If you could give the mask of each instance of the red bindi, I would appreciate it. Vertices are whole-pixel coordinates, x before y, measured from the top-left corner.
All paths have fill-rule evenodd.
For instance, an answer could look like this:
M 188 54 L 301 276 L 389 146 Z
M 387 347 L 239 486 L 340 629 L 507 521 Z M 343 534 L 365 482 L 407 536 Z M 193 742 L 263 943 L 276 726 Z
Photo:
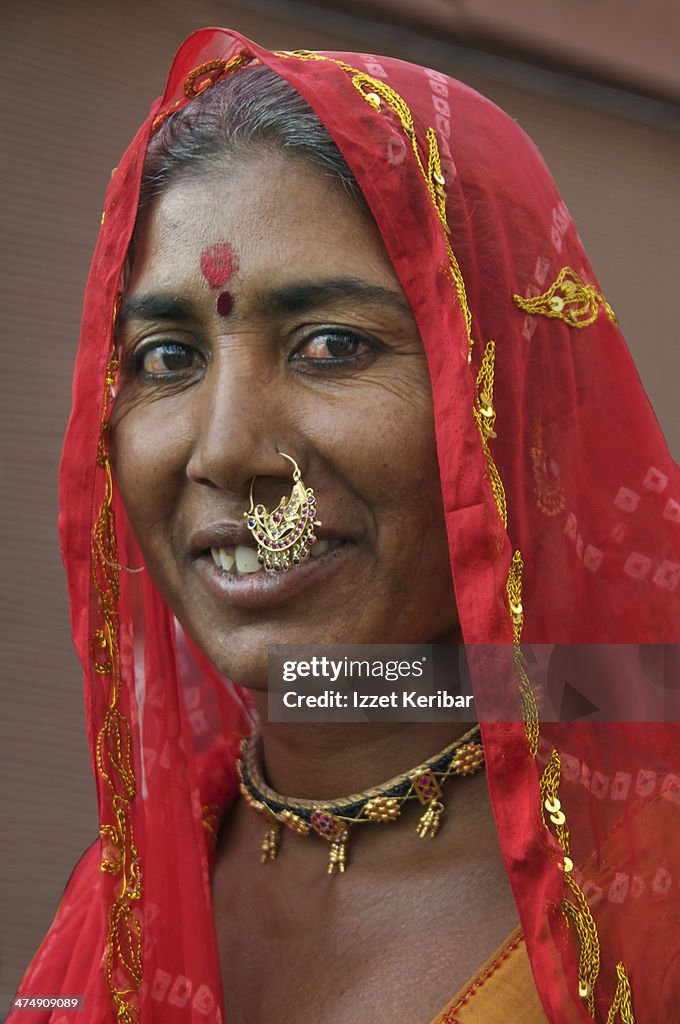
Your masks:
M 202 252 L 200 258 L 200 268 L 203 275 L 210 288 L 214 290 L 221 288 L 238 268 L 238 261 L 230 245 L 225 242 L 213 244 Z
M 234 302 L 232 294 L 228 291 L 222 291 L 218 297 L 216 306 L 217 308 L 217 312 L 222 316 L 227 316 L 231 313 L 233 306 L 233 302 Z

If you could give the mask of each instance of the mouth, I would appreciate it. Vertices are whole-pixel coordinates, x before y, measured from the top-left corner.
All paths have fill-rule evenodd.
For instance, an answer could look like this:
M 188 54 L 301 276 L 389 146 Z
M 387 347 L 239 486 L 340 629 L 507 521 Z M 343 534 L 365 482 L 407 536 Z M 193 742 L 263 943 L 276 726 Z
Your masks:
M 243 544 L 238 544 L 225 547 L 211 547 L 209 553 L 215 566 L 223 575 L 235 578 L 249 576 L 254 576 L 258 574 L 270 576 L 272 574 L 264 569 L 258 558 L 258 554 L 255 547 Z M 335 538 L 317 540 L 308 551 L 312 560 L 317 560 L 345 545 L 347 541 Z
M 257 546 L 243 522 L 225 520 L 205 526 L 194 533 L 189 542 L 189 557 L 194 568 L 212 596 L 220 603 L 237 609 L 255 611 L 286 603 L 312 587 L 322 585 L 337 574 L 347 572 L 346 566 L 353 561 L 359 552 L 359 547 L 354 539 L 339 529 L 325 529 L 309 549 L 309 554 L 296 566 L 284 571 L 269 571 L 259 562 Z

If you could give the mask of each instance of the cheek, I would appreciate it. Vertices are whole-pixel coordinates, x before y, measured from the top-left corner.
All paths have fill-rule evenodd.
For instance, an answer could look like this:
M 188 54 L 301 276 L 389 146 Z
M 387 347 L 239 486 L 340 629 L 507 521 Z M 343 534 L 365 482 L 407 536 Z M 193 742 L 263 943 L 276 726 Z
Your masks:
M 320 447 L 326 447 L 336 465 L 340 466 L 347 482 L 361 495 L 383 525 L 392 520 L 404 531 L 411 529 L 421 515 L 430 517 L 441 504 L 438 461 L 436 451 L 433 417 L 428 378 L 417 386 L 382 387 L 371 392 L 371 403 L 334 408 L 317 433 Z
M 151 417 L 137 409 L 119 421 L 111 433 L 111 457 L 113 473 L 131 523 L 143 548 L 149 545 L 153 530 L 170 518 L 184 473 L 183 467 L 186 461 L 185 444 L 181 436 L 168 433 L 166 418 L 164 429 Z
M 376 469 L 390 482 L 390 487 L 400 493 L 413 494 L 414 489 L 439 487 L 439 481 L 432 406 L 428 381 L 426 387 L 399 388 L 385 396 L 381 402 L 376 403 L 366 421 L 362 449 L 375 465 Z

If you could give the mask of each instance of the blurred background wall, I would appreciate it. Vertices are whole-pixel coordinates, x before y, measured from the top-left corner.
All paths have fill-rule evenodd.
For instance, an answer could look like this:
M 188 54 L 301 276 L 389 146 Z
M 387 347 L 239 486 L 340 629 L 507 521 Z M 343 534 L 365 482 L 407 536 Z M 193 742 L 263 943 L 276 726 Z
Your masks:
M 0 1015 L 48 926 L 73 863 L 97 833 L 93 786 L 85 736 L 80 670 L 71 647 L 65 586 L 56 533 L 58 458 L 68 410 L 71 370 L 78 336 L 81 299 L 109 173 L 163 84 L 171 57 L 185 34 L 206 24 L 226 24 L 273 48 L 341 49 L 400 56 L 463 78 L 510 112 L 538 143 L 576 221 L 610 303 L 615 307 L 653 404 L 676 454 L 680 449 L 677 388 L 680 354 L 676 341 L 680 212 L 678 200 L 680 67 L 676 44 L 680 34 L 680 10 L 659 0 L 489 0 L 381 0 L 319 4 L 268 0 L 234 3 L 215 0 L 101 0 L 26 0 L 2 5 L 2 232 L 2 454 L 0 464 L 3 503 L 2 690 L 0 753 L 2 759 L 0 981 Z

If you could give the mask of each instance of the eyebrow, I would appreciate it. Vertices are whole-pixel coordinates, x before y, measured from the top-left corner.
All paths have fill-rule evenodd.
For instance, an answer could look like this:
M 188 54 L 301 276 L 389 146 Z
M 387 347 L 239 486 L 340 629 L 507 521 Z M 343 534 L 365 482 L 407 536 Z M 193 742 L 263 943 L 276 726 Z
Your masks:
M 192 303 L 177 296 L 173 296 L 156 293 L 148 293 L 127 298 L 123 303 L 118 319 L 119 323 L 124 323 L 132 319 L 147 320 L 165 319 L 185 321 L 195 318 L 196 313 Z
M 410 308 L 404 297 L 396 291 L 380 286 L 368 284 L 358 279 L 348 277 L 328 279 L 320 282 L 304 282 L 272 289 L 257 296 L 255 302 L 257 310 L 264 313 L 273 312 L 294 313 L 342 300 L 352 300 L 367 304 L 372 303 L 392 306 L 399 311 L 410 313 Z

